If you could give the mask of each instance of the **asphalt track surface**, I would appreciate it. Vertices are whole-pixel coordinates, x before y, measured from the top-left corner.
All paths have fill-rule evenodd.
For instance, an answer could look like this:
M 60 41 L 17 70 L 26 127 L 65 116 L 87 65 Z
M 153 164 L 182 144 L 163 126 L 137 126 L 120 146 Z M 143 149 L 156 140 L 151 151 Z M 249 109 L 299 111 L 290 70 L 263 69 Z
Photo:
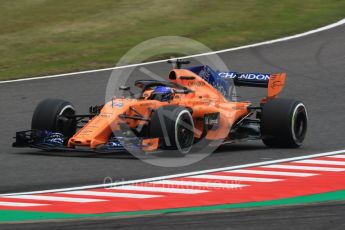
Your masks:
M 104 177 L 111 177 L 115 180 L 129 180 L 236 165 L 298 156 L 341 149 L 345 149 L 344 137 L 345 131 L 344 113 L 345 105 L 345 26 L 340 26 L 335 28 L 304 37 L 283 42 L 220 54 L 221 57 L 231 70 L 247 72 L 287 72 L 288 76 L 285 89 L 282 93 L 282 97 L 301 99 L 308 107 L 309 119 L 308 135 L 303 147 L 299 149 L 268 149 L 260 142 L 255 142 L 224 146 L 207 158 L 192 165 L 175 168 L 167 168 L 154 166 L 138 160 L 115 155 L 87 156 L 82 155 L 70 157 L 68 153 L 58 154 L 45 152 L 29 149 L 13 149 L 11 145 L 15 131 L 29 128 L 34 107 L 44 98 L 61 98 L 71 101 L 80 112 L 86 112 L 87 108 L 91 105 L 104 103 L 105 88 L 111 71 L 85 74 L 81 76 L 66 77 L 9 83 L 0 85 L 1 110 L 0 117 L 1 136 L 0 141 L 0 193 L 19 192 L 95 184 L 102 184 Z M 210 219 L 217 218 L 227 227 L 227 218 L 234 219 L 240 214 L 229 213 L 224 215 L 190 216 L 185 219 L 208 222 Z M 166 76 L 171 66 L 165 64 L 153 64 L 145 67 L 158 75 Z M 238 94 L 245 99 L 253 99 L 264 93 L 252 89 L 245 90 L 241 88 Z M 289 219 L 298 216 L 298 212 L 291 211 L 285 218 Z M 335 205 L 332 209 L 337 213 L 344 209 L 342 205 Z M 257 229 L 254 212 L 251 227 Z M 316 217 L 319 209 L 328 207 L 320 206 L 313 209 Z M 133 79 L 141 78 L 140 74 L 136 74 Z M 284 218 L 284 212 L 279 211 L 280 215 Z M 157 227 L 162 229 L 165 223 Z M 189 226 L 188 221 L 184 227 Z

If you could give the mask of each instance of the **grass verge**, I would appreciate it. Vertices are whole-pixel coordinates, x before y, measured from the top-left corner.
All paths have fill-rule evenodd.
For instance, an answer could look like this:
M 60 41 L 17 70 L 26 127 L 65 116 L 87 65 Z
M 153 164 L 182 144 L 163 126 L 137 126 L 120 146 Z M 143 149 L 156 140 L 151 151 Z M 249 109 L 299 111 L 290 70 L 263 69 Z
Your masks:
M 280 37 L 297 33 L 325 25 L 345 17 L 345 1 L 333 0 L 284 0 L 280 1 L 272 0 L 219 0 L 215 1 L 197 0 L 186 1 L 182 0 L 133 0 L 129 1 L 123 0 L 114 1 L 110 0 L 23 0 L 19 1 L 7 0 L 2 0 L 0 10 L 0 80 L 28 77 L 114 66 L 119 59 L 123 55 L 131 48 L 142 41 L 159 36 L 175 35 L 188 37 L 203 43 L 214 50 L 233 47 Z

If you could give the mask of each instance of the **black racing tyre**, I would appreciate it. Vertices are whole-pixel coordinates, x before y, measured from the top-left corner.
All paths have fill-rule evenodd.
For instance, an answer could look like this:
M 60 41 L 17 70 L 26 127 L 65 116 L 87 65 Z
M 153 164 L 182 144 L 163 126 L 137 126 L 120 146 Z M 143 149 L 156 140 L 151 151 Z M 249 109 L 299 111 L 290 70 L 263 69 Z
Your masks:
M 75 119 L 64 117 L 75 114 L 75 109 L 73 105 L 69 102 L 64 100 L 58 99 L 45 99 L 38 104 L 35 110 L 33 115 L 31 124 L 31 128 L 37 130 L 44 130 L 62 133 L 65 137 L 69 137 L 73 136 L 76 131 L 76 123 Z
M 177 150 L 175 151 L 169 151 L 169 155 L 178 156 L 184 156 L 189 153 L 193 145 L 194 141 L 194 124 L 192 116 L 189 110 L 183 107 L 170 105 L 158 108 L 152 116 L 149 129 L 150 137 L 154 138 L 157 137 L 160 139 L 160 146 L 162 149 Z
M 308 119 L 307 112 L 305 105 L 301 102 L 296 100 L 290 99 L 279 99 L 281 98 L 269 100 L 266 104 L 263 105 L 261 117 L 261 131 L 262 139 L 264 144 L 270 147 L 293 148 L 297 148 L 301 146 L 305 138 L 307 130 Z

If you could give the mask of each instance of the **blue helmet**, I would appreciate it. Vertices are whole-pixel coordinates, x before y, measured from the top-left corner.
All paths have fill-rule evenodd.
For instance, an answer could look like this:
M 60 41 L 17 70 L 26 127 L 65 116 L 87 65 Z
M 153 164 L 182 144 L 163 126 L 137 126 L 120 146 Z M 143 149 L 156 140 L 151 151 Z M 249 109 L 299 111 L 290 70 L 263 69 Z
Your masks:
M 153 91 L 150 97 L 150 99 L 154 100 L 165 101 L 170 101 L 172 97 L 173 93 L 173 92 L 172 88 L 164 86 L 157 86 Z

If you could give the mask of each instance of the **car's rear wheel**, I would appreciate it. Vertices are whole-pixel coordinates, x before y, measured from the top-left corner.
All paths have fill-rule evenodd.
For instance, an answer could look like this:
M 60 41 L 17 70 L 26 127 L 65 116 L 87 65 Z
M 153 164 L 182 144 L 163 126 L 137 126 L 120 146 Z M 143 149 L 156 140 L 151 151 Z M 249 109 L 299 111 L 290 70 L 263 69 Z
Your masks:
M 73 136 L 76 131 L 76 124 L 75 119 L 71 118 L 75 113 L 75 109 L 73 105 L 69 102 L 64 100 L 58 99 L 45 99 L 38 104 L 34 112 L 32 119 L 31 128 L 37 130 L 45 130 L 49 131 L 62 133 L 65 137 L 69 137 Z
M 261 133 L 264 144 L 270 147 L 296 148 L 301 146 L 305 138 L 307 130 L 308 119 L 307 112 L 305 105 L 301 102 L 296 100 L 288 99 L 274 99 L 270 100 L 263 106 L 261 118 Z
M 169 155 L 178 156 L 184 156 L 189 153 L 193 145 L 194 141 L 194 124 L 192 116 L 189 110 L 183 107 L 177 106 L 165 106 L 157 109 L 155 113 L 151 116 L 150 128 L 149 132 L 151 137 L 158 137 L 160 140 L 161 148 L 168 150 L 175 150 L 173 151 L 169 151 Z

